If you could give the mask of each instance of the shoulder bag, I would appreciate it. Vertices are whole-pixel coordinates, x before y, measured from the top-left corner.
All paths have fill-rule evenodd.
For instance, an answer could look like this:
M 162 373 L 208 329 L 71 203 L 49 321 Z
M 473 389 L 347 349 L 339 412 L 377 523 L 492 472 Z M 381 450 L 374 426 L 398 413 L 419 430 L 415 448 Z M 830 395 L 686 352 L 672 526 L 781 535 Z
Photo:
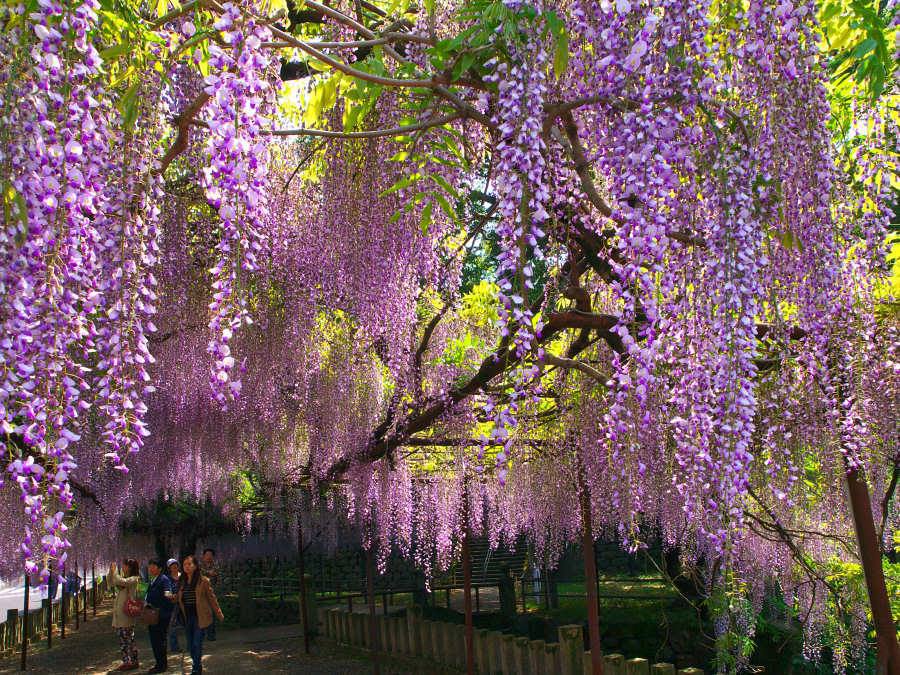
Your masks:
M 124 611 L 126 615 L 132 618 L 137 618 L 141 617 L 144 605 L 141 601 L 133 597 L 133 591 L 129 586 L 126 590 L 129 597 L 126 600 L 124 606 Z

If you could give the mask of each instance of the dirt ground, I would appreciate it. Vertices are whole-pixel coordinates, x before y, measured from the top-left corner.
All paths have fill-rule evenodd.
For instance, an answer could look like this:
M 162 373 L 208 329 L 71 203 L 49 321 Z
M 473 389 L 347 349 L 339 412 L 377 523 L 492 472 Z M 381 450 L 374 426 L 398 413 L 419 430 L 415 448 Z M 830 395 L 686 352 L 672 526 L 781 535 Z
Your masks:
M 311 675 L 337 675 L 374 672 L 368 654 L 362 651 L 343 647 L 324 639 L 314 640 L 311 655 L 304 655 L 302 635 L 297 625 L 224 631 L 220 629 L 217 641 L 204 644 L 203 668 L 205 674 L 240 675 L 244 673 L 300 673 Z M 76 632 L 70 624 L 66 640 L 59 639 L 58 632 L 54 634 L 52 649 L 47 650 L 44 642 L 31 648 L 28 660 L 28 672 L 73 675 L 98 675 L 110 673 L 120 664 L 117 639 L 110 625 L 110 611 L 107 602 L 96 618 L 90 620 Z M 381 659 L 380 671 L 383 675 L 418 674 L 441 674 L 458 672 L 427 663 L 387 657 Z M 141 668 L 131 672 L 144 673 L 154 665 L 145 627 L 136 629 Z M 21 672 L 19 657 L 0 660 L 0 674 Z M 182 673 L 180 654 L 169 655 L 169 672 L 176 675 Z M 184 673 L 190 673 L 190 657 L 184 656 Z

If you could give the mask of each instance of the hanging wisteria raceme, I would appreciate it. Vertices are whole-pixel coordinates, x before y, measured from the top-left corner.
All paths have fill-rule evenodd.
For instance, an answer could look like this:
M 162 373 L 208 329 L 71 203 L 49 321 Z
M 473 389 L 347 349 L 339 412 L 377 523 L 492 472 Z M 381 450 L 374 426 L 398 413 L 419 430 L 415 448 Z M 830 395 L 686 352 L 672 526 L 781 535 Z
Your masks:
M 263 246 L 264 221 L 267 213 L 268 144 L 264 130 L 269 125 L 266 116 L 271 100 L 272 87 L 266 75 L 270 60 L 260 48 L 271 32 L 253 20 L 244 18 L 238 6 L 228 2 L 214 27 L 223 33 L 226 47 L 211 46 L 210 73 L 205 80 L 205 91 L 211 98 L 206 119 L 210 132 L 205 146 L 210 165 L 203 170 L 203 182 L 207 198 L 221 219 L 221 238 L 217 245 L 217 261 L 211 269 L 213 296 L 210 306 L 210 330 L 214 333 L 207 350 L 214 360 L 209 381 L 216 399 L 223 406 L 240 395 L 239 367 L 230 347 L 233 335 L 243 326 L 252 323 L 247 307 L 253 275 L 259 268 L 258 258 Z
M 497 146 L 497 184 L 500 220 L 498 235 L 502 244 L 497 271 L 499 291 L 498 323 L 501 335 L 508 342 L 510 355 L 520 363 L 513 376 L 515 384 L 508 403 L 487 401 L 486 411 L 494 417 L 494 427 L 489 440 L 505 442 L 503 450 L 496 455 L 499 479 L 504 482 L 513 444 L 509 435 L 516 425 L 517 413 L 538 393 L 543 349 L 534 344 L 542 326 L 535 318 L 530 296 L 534 290 L 534 266 L 544 259 L 540 243 L 546 234 L 544 228 L 549 217 L 546 207 L 549 197 L 544 154 L 546 149 L 541 133 L 541 121 L 546 92 L 547 44 L 540 36 L 540 26 L 533 25 L 521 33 L 521 44 L 512 46 L 509 62 L 496 62 L 488 80 L 498 84 L 498 108 L 494 117 L 500 136 Z M 521 2 L 506 2 L 511 9 L 521 9 Z
M 11 178 L 5 188 L 14 190 L 13 210 L 3 223 L 2 256 L 2 376 L 0 411 L 5 434 L 15 434 L 18 441 L 5 447 L 16 454 L 7 458 L 6 479 L 19 486 L 28 524 L 22 548 L 29 569 L 43 566 L 66 547 L 63 513 L 73 505 L 68 476 L 76 466 L 68 447 L 79 438 L 83 417 L 90 404 L 90 360 L 97 336 L 96 316 L 112 308 L 110 298 L 101 295 L 100 285 L 107 240 L 97 221 L 107 209 L 106 181 L 114 167 L 107 136 L 106 121 L 109 111 L 101 102 L 103 91 L 97 80 L 102 62 L 92 40 L 99 2 L 42 2 L 16 32 L 2 36 L 16 80 L 6 83 L 3 105 L 3 127 L 8 139 L 2 158 Z
M 100 355 L 94 370 L 95 388 L 99 395 L 98 408 L 106 420 L 101 438 L 106 450 L 105 456 L 117 470 L 127 472 L 126 458 L 140 451 L 149 432 L 146 422 L 146 397 L 154 391 L 149 370 L 155 359 L 150 350 L 149 337 L 156 329 L 153 319 L 157 309 L 157 271 L 160 251 L 159 204 L 163 196 L 159 177 L 154 170 L 154 127 L 145 125 L 115 140 L 126 155 L 107 200 L 108 212 L 97 217 L 104 231 L 107 252 L 101 283 L 94 296 L 104 298 L 105 313 L 98 318 L 97 350 Z

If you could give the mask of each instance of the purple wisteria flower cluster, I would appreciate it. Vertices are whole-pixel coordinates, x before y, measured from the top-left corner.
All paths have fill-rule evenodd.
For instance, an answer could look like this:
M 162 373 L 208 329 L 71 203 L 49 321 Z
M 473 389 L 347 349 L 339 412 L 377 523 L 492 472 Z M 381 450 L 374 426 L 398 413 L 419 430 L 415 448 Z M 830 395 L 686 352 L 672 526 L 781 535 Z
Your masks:
M 244 16 L 236 4 L 228 3 L 214 27 L 222 32 L 227 47 L 211 46 L 210 73 L 205 80 L 205 92 L 212 97 L 208 107 L 207 123 L 210 132 L 205 146 L 209 164 L 203 171 L 203 183 L 208 201 L 218 214 L 223 229 L 217 247 L 217 261 L 211 270 L 213 291 L 209 325 L 214 337 L 209 341 L 208 350 L 214 361 L 209 382 L 216 399 L 223 407 L 240 395 L 241 383 L 236 370 L 237 363 L 229 345 L 236 331 L 252 322 L 247 306 L 251 275 L 258 269 L 258 256 L 263 246 L 263 222 L 267 213 L 267 188 L 268 138 L 265 134 L 267 106 L 272 87 L 265 75 L 270 63 L 266 53 L 259 48 L 270 36 L 269 29 Z

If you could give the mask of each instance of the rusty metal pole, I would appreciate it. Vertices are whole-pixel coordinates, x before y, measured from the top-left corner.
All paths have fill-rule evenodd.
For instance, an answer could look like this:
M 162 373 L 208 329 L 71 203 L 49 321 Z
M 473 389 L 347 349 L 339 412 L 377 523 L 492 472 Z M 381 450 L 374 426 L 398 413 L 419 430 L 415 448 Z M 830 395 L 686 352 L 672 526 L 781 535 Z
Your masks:
M 584 474 L 584 469 L 579 457 L 578 479 L 579 483 L 579 493 L 582 521 L 582 541 L 587 601 L 589 637 L 592 671 L 592 675 L 603 675 L 603 661 L 600 646 L 599 618 L 596 565 L 594 551 L 590 497 Z
M 24 602 L 22 626 L 21 661 L 21 670 L 26 672 L 27 668 L 28 633 L 29 631 L 29 612 L 30 590 L 30 579 L 27 572 L 25 576 L 24 597 Z
M 464 482 L 463 495 L 463 522 L 462 557 L 464 581 L 465 640 L 466 646 L 466 669 L 467 675 L 474 675 L 475 671 L 474 646 L 474 634 L 472 608 L 472 574 L 471 563 L 469 514 L 468 483 L 467 478 Z
M 377 631 L 374 589 L 375 560 L 374 553 L 375 539 L 373 535 L 369 549 L 366 550 L 367 586 L 367 590 L 369 614 L 369 639 L 374 675 L 379 675 L 380 671 L 379 660 L 378 629 Z

